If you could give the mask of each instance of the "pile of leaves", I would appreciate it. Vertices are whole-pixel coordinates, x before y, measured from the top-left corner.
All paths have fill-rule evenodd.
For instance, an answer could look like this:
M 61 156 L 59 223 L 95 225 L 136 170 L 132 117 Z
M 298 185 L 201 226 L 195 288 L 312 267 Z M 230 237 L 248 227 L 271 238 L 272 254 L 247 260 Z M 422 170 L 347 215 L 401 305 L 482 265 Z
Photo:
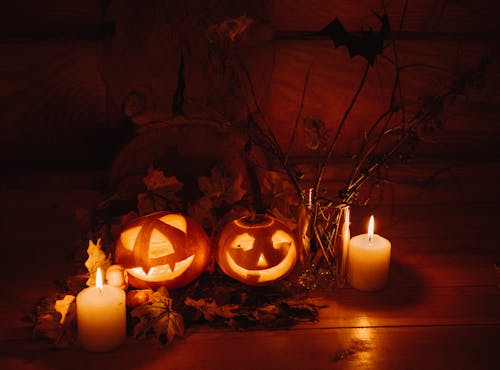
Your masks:
M 237 330 L 286 328 L 302 322 L 312 322 L 317 321 L 320 307 L 304 294 L 296 292 L 296 288 L 286 281 L 280 281 L 268 286 L 258 287 L 243 285 L 217 272 L 211 275 L 203 275 L 200 279 L 185 290 L 180 292 L 183 304 L 181 308 L 188 323 L 195 323 L 206 322 L 213 326 L 220 327 L 227 327 Z
M 172 343 L 176 337 L 184 336 L 186 326 L 192 326 L 203 323 L 208 323 L 217 327 L 223 326 L 239 330 L 252 329 L 267 329 L 288 327 L 301 322 L 310 322 L 318 320 L 319 307 L 310 300 L 299 298 L 287 282 L 265 287 L 255 287 L 245 286 L 225 276 L 218 270 L 211 274 L 206 273 L 199 279 L 187 287 L 170 292 L 163 286 L 155 291 L 148 289 L 140 290 L 129 288 L 127 292 L 127 326 L 129 336 L 139 340 L 155 340 L 163 344 Z M 63 348 L 75 345 L 77 340 L 76 294 L 87 286 L 94 286 L 98 267 L 106 269 L 111 263 L 110 255 L 103 251 L 100 238 L 96 243 L 89 241 L 87 251 L 88 257 L 84 264 L 89 273 L 67 277 L 64 285 L 64 291 L 45 297 L 38 303 L 29 319 L 32 323 L 35 336 L 49 339 L 56 348 Z

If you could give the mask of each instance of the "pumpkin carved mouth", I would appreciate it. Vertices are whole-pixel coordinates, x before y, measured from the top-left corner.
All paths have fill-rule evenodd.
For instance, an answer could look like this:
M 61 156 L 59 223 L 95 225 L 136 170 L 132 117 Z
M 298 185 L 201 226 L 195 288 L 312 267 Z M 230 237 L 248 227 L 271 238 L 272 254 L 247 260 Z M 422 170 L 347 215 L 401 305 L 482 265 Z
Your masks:
M 231 270 L 236 274 L 246 279 L 252 280 L 256 280 L 256 283 L 268 282 L 274 280 L 276 277 L 276 271 L 288 270 L 290 266 L 294 264 L 296 259 L 296 252 L 295 248 L 289 248 L 288 252 L 283 260 L 277 264 L 267 268 L 257 269 L 249 269 L 242 267 L 236 263 L 233 257 L 229 254 L 227 257 L 227 262 Z M 261 259 L 258 260 L 262 261 Z
M 137 267 L 128 269 L 128 273 L 135 277 L 144 281 L 151 282 L 158 282 L 168 280 L 172 280 L 182 275 L 191 265 L 194 259 L 194 255 L 193 255 L 185 259 L 177 262 L 176 261 L 173 270 L 170 265 L 171 264 L 167 264 L 150 267 L 149 271 L 146 273 L 142 267 Z

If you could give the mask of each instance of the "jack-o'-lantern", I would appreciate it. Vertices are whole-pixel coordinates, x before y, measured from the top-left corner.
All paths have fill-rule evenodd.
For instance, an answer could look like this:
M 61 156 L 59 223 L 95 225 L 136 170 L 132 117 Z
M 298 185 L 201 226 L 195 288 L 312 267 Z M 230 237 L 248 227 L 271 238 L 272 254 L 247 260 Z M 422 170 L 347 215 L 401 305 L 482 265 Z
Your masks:
M 156 288 L 163 285 L 169 288 L 175 288 L 187 285 L 198 277 L 205 270 L 210 258 L 210 246 L 208 237 L 202 227 L 193 219 L 180 214 L 165 212 L 157 212 L 133 220 L 123 229 L 116 244 L 115 253 L 116 263 L 126 267 L 129 279 L 129 284 L 137 288 Z
M 284 277 L 293 269 L 297 258 L 297 252 L 296 243 L 292 233 L 283 223 L 268 215 L 258 215 L 238 218 L 224 226 L 220 233 L 217 243 L 217 261 L 222 270 L 229 276 L 248 285 L 263 285 L 271 283 Z

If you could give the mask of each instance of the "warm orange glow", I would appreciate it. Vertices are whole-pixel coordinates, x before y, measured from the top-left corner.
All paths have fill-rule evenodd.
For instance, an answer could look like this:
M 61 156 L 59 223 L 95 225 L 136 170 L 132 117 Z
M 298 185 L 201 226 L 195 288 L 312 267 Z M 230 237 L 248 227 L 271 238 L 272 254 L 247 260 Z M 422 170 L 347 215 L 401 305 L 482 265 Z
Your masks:
M 96 286 L 102 293 L 103 285 L 103 281 L 102 272 L 100 267 L 97 268 L 96 277 Z
M 296 245 L 292 232 L 288 230 L 286 226 L 273 217 L 266 215 L 256 215 L 256 218 L 242 217 L 231 222 L 224 226 L 218 238 L 217 245 L 217 261 L 222 270 L 231 277 L 249 285 L 264 285 L 285 277 L 294 267 L 297 257 Z
M 210 247 L 208 237 L 202 227 L 195 220 L 183 215 L 162 211 L 139 217 L 127 224 L 122 231 L 115 247 L 115 261 L 124 267 L 127 274 L 129 284 L 134 287 L 143 289 L 150 288 L 157 289 L 160 285 L 169 288 L 175 288 L 187 285 L 199 276 L 203 272 L 210 260 Z
M 372 214 L 369 221 L 368 232 L 368 236 L 369 240 L 371 240 L 374 234 L 374 217 Z

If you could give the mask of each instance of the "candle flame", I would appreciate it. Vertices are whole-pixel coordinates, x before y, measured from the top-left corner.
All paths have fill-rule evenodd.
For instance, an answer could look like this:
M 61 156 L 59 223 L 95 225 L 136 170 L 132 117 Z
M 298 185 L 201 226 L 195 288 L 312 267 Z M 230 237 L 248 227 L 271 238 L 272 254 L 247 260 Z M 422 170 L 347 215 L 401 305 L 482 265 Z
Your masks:
M 374 234 L 374 217 L 372 214 L 369 221 L 368 230 L 368 236 L 370 242 Z
M 103 285 L 103 281 L 102 272 L 100 267 L 97 268 L 96 277 L 96 286 L 102 293 Z

